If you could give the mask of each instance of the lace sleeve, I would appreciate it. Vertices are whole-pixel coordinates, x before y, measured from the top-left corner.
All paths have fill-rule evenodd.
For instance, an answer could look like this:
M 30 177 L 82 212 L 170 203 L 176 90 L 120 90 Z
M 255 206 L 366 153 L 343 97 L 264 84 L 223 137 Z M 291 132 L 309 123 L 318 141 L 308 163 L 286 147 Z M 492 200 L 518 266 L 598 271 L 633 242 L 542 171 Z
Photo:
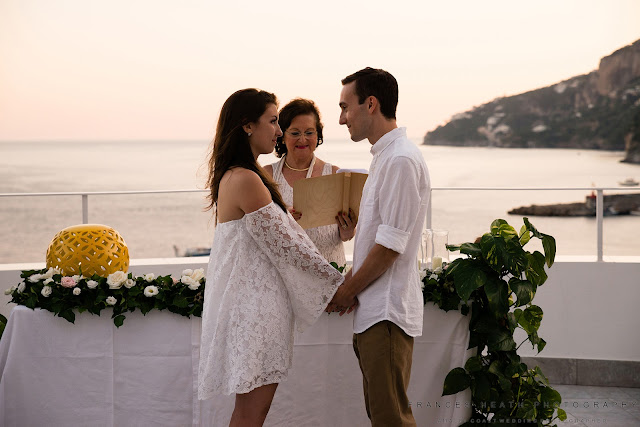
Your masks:
M 322 257 L 304 231 L 289 214 L 284 213 L 274 202 L 258 210 L 248 214 L 244 217 L 247 230 L 259 247 L 268 257 L 281 276 L 289 295 L 298 330 L 302 332 L 317 319 L 327 306 L 339 286 L 344 281 L 343 276 Z

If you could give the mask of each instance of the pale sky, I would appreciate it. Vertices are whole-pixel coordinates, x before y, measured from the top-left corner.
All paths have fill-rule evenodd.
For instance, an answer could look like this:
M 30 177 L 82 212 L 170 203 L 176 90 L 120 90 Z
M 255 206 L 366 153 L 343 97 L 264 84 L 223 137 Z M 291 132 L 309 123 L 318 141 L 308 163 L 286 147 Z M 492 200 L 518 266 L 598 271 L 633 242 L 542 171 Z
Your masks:
M 386 69 L 398 79 L 400 90 L 397 124 L 407 127 L 409 136 L 419 138 L 457 113 L 500 97 L 524 92 L 597 69 L 600 58 L 640 38 L 640 1 L 634 0 L 444 1 L 371 1 L 324 0 L 316 2 L 278 1 L 148 0 L 0 0 L 0 140 L 18 140 L 211 139 L 222 102 L 234 91 L 251 86 L 276 93 L 282 106 L 293 97 L 313 98 L 322 112 L 326 138 L 348 138 L 347 129 L 338 125 L 340 79 L 366 66 Z

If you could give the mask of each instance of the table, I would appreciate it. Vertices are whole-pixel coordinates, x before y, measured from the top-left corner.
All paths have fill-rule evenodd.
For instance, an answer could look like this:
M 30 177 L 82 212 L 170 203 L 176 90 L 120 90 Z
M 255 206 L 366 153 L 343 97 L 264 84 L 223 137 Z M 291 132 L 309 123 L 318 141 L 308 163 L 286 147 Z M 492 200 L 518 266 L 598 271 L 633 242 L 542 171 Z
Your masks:
M 227 426 L 233 407 L 234 396 L 222 396 L 206 401 L 197 401 L 197 382 L 201 318 L 187 318 L 168 312 L 153 311 L 145 316 L 138 312 L 129 313 L 122 327 L 116 329 L 106 311 L 101 318 L 87 313 L 78 314 L 74 325 L 46 311 L 18 306 L 12 311 L 0 345 L 0 424 L 6 427 L 21 426 Z M 294 350 L 294 363 L 287 381 L 280 384 L 265 424 L 272 426 L 369 426 L 362 395 L 362 379 L 352 347 L 352 317 L 323 314 L 318 322 L 301 335 L 297 335 Z M 468 319 L 457 312 L 444 312 L 429 303 L 425 308 L 424 334 L 415 339 L 412 376 L 408 394 L 418 426 L 458 425 L 470 415 L 470 390 L 454 396 L 441 397 L 442 384 L 447 372 L 454 367 L 462 366 L 472 352 L 466 349 L 469 336 Z

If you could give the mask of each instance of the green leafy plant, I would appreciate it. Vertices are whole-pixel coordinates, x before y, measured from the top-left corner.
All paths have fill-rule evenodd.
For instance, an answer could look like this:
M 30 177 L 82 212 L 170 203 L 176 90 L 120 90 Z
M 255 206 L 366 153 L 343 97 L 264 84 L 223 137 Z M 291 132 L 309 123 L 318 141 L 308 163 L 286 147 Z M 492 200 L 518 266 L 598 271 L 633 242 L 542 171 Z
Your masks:
M 455 289 L 460 308 L 470 304 L 470 348 L 477 348 L 477 355 L 468 359 L 464 367 L 454 368 L 446 377 L 442 395 L 451 395 L 470 388 L 472 396 L 472 419 L 463 426 L 471 426 L 479 423 L 526 424 L 542 426 L 551 425 L 556 419 L 565 420 L 567 415 L 560 407 L 561 395 L 550 386 L 547 379 L 538 367 L 529 369 L 516 352 L 527 341 L 540 352 L 547 343 L 537 334 L 543 315 L 542 309 L 532 303 L 537 290 L 547 279 L 545 268 L 553 266 L 556 249 L 555 238 L 540 232 L 524 217 L 524 224 L 519 233 L 504 220 L 498 219 L 491 224 L 490 231 L 474 242 L 448 246 L 449 251 L 458 251 L 467 257 L 456 259 L 438 274 L 429 273 L 423 280 L 425 284 L 425 301 L 433 301 L 443 309 L 453 309 L 457 299 L 441 289 Z M 533 237 L 541 240 L 544 253 L 538 251 L 528 252 L 523 248 Z M 523 329 L 528 337 L 518 345 L 513 338 L 516 329 Z
M 469 310 L 469 305 L 461 299 L 456 290 L 452 277 L 447 276 L 446 271 L 449 264 L 445 262 L 441 267 L 434 270 L 427 269 L 423 270 L 423 275 L 422 279 L 423 287 L 423 295 L 424 303 L 431 302 L 438 306 L 441 309 L 445 311 L 458 310 L 464 315 L 468 314 Z
M 122 326 L 126 313 L 139 310 L 145 315 L 152 310 L 167 310 L 188 317 L 192 316 L 201 317 L 205 284 L 203 269 L 194 270 L 185 270 L 179 280 L 168 276 L 157 277 L 152 274 L 136 277 L 129 273 L 118 272 L 106 277 L 95 275 L 91 277 L 73 276 L 63 276 L 54 268 L 40 270 L 28 270 L 21 273 L 22 282 L 18 286 L 7 289 L 6 294 L 11 295 L 11 302 L 34 309 L 39 308 L 50 311 L 72 323 L 75 323 L 75 312 L 81 313 L 86 311 L 99 316 L 104 309 L 112 309 L 111 317 L 117 327 Z

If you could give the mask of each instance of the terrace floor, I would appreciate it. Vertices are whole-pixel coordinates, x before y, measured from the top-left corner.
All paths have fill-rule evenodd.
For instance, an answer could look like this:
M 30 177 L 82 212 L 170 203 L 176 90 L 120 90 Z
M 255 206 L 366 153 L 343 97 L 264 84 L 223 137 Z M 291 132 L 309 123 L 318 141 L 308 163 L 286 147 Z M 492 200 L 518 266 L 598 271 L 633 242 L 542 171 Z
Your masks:
M 567 420 L 556 423 L 560 426 L 590 426 L 603 425 L 615 427 L 623 427 L 640 426 L 640 388 L 606 387 L 574 385 L 552 385 L 561 394 L 563 402 L 560 407 L 567 412 Z

